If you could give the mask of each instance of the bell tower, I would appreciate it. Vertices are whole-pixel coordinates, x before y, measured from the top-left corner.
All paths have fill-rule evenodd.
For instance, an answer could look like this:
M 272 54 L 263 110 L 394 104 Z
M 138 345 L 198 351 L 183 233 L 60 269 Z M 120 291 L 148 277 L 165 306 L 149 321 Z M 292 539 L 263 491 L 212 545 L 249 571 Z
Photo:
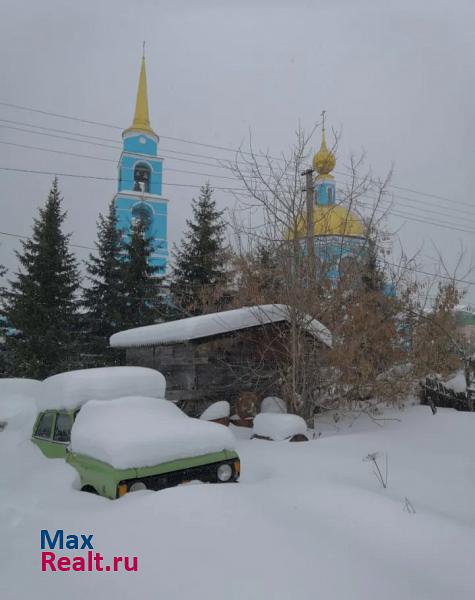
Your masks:
M 114 200 L 118 221 L 118 228 L 123 231 L 126 239 L 130 234 L 133 219 L 145 217 L 148 224 L 147 232 L 152 241 L 153 252 L 149 263 L 156 268 L 156 276 L 165 276 L 168 255 L 167 232 L 167 208 L 168 200 L 162 196 L 162 183 L 163 159 L 157 156 L 159 137 L 150 126 L 145 59 L 142 55 L 134 118 L 131 126 L 122 132 L 123 147 L 118 166 L 118 188 Z

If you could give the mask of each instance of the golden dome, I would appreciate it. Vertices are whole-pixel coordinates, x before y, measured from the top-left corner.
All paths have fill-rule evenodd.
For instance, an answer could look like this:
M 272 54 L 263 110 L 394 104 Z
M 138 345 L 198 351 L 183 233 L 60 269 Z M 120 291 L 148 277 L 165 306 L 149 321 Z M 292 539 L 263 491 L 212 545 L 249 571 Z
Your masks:
M 365 226 L 359 217 L 342 206 L 332 205 L 315 205 L 313 210 L 314 236 L 344 236 L 363 237 L 365 234 Z M 303 216 L 297 227 L 297 238 L 305 238 L 307 235 L 307 226 L 306 217 Z M 293 239 L 293 233 L 289 232 L 289 239 Z
M 328 149 L 326 141 L 325 130 L 325 111 L 322 111 L 322 117 L 323 121 L 322 126 L 322 137 L 320 149 L 314 156 L 313 161 L 313 167 L 319 176 L 328 176 L 334 168 L 336 164 L 336 159 L 334 154 Z

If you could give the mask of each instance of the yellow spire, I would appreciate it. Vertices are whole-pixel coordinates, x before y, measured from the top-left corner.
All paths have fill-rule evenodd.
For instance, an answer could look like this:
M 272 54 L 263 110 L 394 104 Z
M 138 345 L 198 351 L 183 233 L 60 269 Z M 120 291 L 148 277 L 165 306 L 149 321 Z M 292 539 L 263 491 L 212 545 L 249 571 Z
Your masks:
M 334 154 L 328 149 L 326 141 L 325 130 L 325 111 L 322 111 L 322 137 L 320 149 L 315 155 L 313 159 L 313 166 L 319 176 L 328 177 L 332 177 L 329 175 L 336 165 L 336 159 Z
M 145 60 L 145 56 L 143 54 L 141 65 L 137 94 L 135 112 L 132 126 L 125 131 L 135 130 L 156 135 L 150 125 L 148 103 L 147 84 Z

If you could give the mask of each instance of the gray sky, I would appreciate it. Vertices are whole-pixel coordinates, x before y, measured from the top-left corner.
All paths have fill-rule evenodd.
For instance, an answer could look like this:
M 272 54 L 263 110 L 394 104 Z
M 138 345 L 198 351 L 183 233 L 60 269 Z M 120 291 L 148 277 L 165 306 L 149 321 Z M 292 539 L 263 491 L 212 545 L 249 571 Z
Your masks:
M 1 101 L 111 124 L 126 128 L 132 119 L 143 38 L 147 41 L 147 63 L 151 122 L 158 134 L 235 148 L 245 141 L 251 128 L 256 146 L 277 155 L 289 147 L 298 121 L 309 130 L 325 107 L 330 125 L 342 131 L 336 170 L 342 170 L 350 153 L 364 148 L 373 173 L 383 174 L 394 164 L 393 184 L 447 198 L 433 198 L 395 189 L 394 208 L 400 215 L 389 217 L 389 227 L 398 232 L 409 255 L 423 243 L 423 267 L 432 271 L 436 245 L 452 266 L 461 242 L 466 248 L 468 259 L 474 258 L 475 208 L 472 192 L 475 186 L 475 172 L 473 168 L 474 110 L 475 3 L 471 0 L 355 0 L 311 1 L 253 0 L 228 1 L 96 0 L 0 0 Z M 107 160 L 89 159 L 0 144 L 0 166 L 114 178 L 120 149 L 69 141 L 6 128 L 24 126 L 0 121 L 0 141 L 95 156 Z M 73 243 L 91 246 L 95 236 L 95 221 L 115 194 L 115 181 L 59 177 L 68 216 L 66 229 L 73 232 Z M 0 171 L 1 231 L 28 235 L 38 206 L 43 205 L 53 177 Z M 165 159 L 165 182 L 200 185 L 208 179 L 216 186 L 239 185 L 215 176 L 230 176 L 224 170 L 188 162 L 213 160 L 169 152 L 187 152 L 232 159 L 231 153 L 161 138 L 162 154 L 182 160 Z M 98 136 L 121 142 L 120 131 L 0 106 L 0 118 Z M 179 240 L 195 189 L 167 185 L 163 191 L 169 199 L 169 241 Z M 0 262 L 13 269 L 16 239 L 0 236 Z M 215 192 L 220 207 L 234 202 L 228 193 Z M 216 175 L 194 175 L 167 170 L 172 168 Z M 468 298 L 475 303 L 475 285 Z M 114 146 L 114 142 L 95 140 L 99 143 Z M 428 222 L 440 222 L 447 227 L 438 227 Z M 77 249 L 79 259 L 88 253 Z

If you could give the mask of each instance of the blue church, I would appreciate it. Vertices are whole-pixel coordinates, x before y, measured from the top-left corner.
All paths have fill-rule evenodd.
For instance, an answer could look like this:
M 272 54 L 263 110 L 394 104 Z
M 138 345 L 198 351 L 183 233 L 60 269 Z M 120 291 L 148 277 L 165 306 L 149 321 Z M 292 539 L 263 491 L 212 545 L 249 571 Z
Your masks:
M 167 232 L 167 199 L 162 196 L 163 159 L 157 156 L 159 137 L 151 128 L 149 116 L 145 58 L 142 57 L 134 118 L 131 126 L 122 132 L 123 147 L 118 166 L 118 189 L 114 199 L 119 229 L 125 232 L 125 238 L 129 236 L 134 219 L 145 218 L 147 223 L 147 234 L 152 240 L 153 253 L 149 263 L 156 268 L 155 276 L 161 277 L 165 275 L 168 255 Z
M 333 287 L 337 286 L 342 273 L 364 255 L 366 243 L 366 227 L 360 216 L 348 209 L 337 198 L 335 178 L 332 173 L 336 165 L 336 158 L 333 152 L 327 147 L 324 114 L 323 119 L 321 145 L 313 160 L 313 172 L 315 173 L 313 189 L 313 241 L 316 265 L 316 271 L 319 276 L 323 275 Z M 300 241 L 303 255 L 307 254 L 306 244 L 307 234 L 307 215 L 302 215 L 298 225 L 296 236 Z M 293 240 L 293 233 L 288 237 Z

